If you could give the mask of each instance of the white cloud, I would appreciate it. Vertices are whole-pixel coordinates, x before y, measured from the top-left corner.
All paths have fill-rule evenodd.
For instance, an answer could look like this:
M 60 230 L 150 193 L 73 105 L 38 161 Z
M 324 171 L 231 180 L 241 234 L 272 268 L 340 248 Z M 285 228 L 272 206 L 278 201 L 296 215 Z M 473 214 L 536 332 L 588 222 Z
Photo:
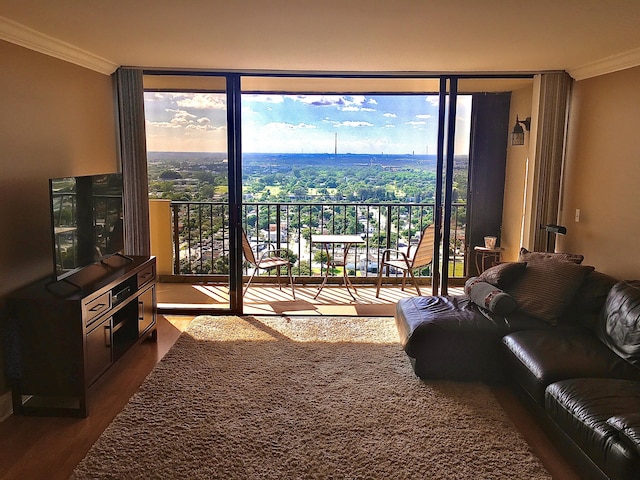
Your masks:
M 178 106 L 185 108 L 202 109 L 209 109 L 226 110 L 226 96 L 222 94 L 197 94 L 195 95 L 189 95 L 184 97 L 176 102 Z
M 433 118 L 433 116 L 429 114 L 420 114 L 415 116 L 417 117 L 415 118 L 424 119 L 428 119 Z
M 439 105 L 439 96 L 437 95 L 430 95 L 426 97 L 425 101 L 433 106 L 438 107 Z
M 226 131 L 226 126 L 213 126 L 206 122 L 202 122 L 198 121 L 198 123 L 191 123 L 185 126 L 184 128 L 191 131 L 196 130 L 206 132 L 210 131 L 214 131 L 219 132 Z
M 389 113 L 391 112 L 387 113 L 384 113 L 383 116 L 390 118 L 397 118 L 397 114 L 393 113 Z
M 181 128 L 182 126 L 176 123 L 170 122 L 159 122 L 147 121 L 146 124 L 148 127 L 167 128 Z
M 144 94 L 144 98 L 145 102 L 147 102 L 166 101 L 167 95 L 166 93 L 154 92 L 145 92 Z
M 241 99 L 251 102 L 271 103 L 275 104 L 284 103 L 284 95 L 268 94 L 243 94 Z
M 317 106 L 332 106 L 337 107 L 343 110 L 355 108 L 361 108 L 367 101 L 366 97 L 361 95 L 352 96 L 334 95 L 291 95 L 286 98 L 308 105 Z M 346 110 L 350 112 L 354 110 Z
M 166 109 L 167 112 L 174 113 L 174 116 L 171 121 L 172 123 L 181 124 L 187 124 L 197 118 L 197 116 L 188 112 L 184 110 Z
M 372 127 L 373 125 L 372 123 L 363 121 L 346 121 L 338 123 L 337 122 L 336 126 L 349 127 Z
M 347 106 L 339 109 L 344 112 L 371 112 L 376 111 L 375 109 L 363 107 L 353 106 Z

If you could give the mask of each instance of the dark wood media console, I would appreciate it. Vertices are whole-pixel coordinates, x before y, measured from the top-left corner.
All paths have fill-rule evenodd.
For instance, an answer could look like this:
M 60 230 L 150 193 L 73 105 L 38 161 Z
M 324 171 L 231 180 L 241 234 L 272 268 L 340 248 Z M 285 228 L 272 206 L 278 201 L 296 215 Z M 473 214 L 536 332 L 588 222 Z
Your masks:
M 73 416 L 86 417 L 88 413 L 87 396 L 89 388 L 132 347 L 146 338 L 157 339 L 155 286 L 156 278 L 156 257 L 131 257 L 113 256 L 105 261 L 88 266 L 71 276 L 58 282 L 45 279 L 17 291 L 8 298 L 9 317 L 6 326 L 5 359 L 12 390 L 13 409 L 15 414 Z

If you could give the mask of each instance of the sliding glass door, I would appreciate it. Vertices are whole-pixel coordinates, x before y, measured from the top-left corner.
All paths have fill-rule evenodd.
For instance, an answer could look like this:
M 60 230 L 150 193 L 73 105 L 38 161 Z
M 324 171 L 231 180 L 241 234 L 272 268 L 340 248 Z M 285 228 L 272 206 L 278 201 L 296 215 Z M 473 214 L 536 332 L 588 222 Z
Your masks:
M 311 233 L 356 234 L 366 239 L 345 266 L 352 277 L 375 280 L 384 250 L 393 249 L 406 252 L 418 242 L 421 232 L 429 225 L 435 225 L 441 241 L 434 246 L 433 265 L 415 272 L 424 281 L 432 280 L 433 293 L 446 292 L 447 278 L 458 277 L 461 281 L 465 271 L 464 225 L 466 208 L 471 100 L 470 95 L 457 95 L 455 79 L 419 78 L 249 76 L 241 78 L 242 98 L 244 225 L 257 249 L 272 243 L 289 248 L 295 261 L 292 272 L 300 276 L 322 276 L 323 253 L 309 241 Z M 398 281 L 402 272 L 386 269 L 385 277 Z
M 229 97 L 227 76 L 180 76 L 146 75 L 145 80 L 145 103 L 149 188 L 152 213 L 152 222 L 156 222 L 156 233 L 169 226 L 169 235 L 156 236 L 155 249 L 167 255 L 158 255 L 160 275 L 171 282 L 171 288 L 161 294 L 163 308 L 200 309 L 227 311 L 238 311 L 237 298 L 232 295 L 231 280 L 236 250 L 233 246 L 236 236 L 231 227 L 231 215 L 235 189 L 233 167 L 234 129 L 229 127 Z M 160 262 L 169 258 L 172 264 L 166 266 Z

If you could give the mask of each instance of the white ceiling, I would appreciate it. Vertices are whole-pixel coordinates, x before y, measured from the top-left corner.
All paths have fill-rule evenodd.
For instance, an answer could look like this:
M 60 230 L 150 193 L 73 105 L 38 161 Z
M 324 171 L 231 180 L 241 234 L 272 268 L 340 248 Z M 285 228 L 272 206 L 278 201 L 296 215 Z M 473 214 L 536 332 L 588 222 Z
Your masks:
M 119 65 L 149 67 L 230 70 L 285 70 L 348 72 L 526 72 L 566 70 L 578 79 L 640 65 L 640 0 L 632 0 L 231 0 L 0 0 L 0 38 L 90 67 L 107 74 Z

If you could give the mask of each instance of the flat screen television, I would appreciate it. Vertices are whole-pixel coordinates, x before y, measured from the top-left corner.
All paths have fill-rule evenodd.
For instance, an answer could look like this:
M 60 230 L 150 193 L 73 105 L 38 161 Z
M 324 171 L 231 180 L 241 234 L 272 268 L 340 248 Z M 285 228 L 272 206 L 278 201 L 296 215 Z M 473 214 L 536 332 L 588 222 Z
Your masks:
M 53 246 L 54 274 L 55 280 L 60 280 L 91 264 L 102 261 L 115 254 L 121 254 L 124 248 L 123 205 L 123 183 L 122 174 L 108 174 L 50 179 L 49 184 Z

